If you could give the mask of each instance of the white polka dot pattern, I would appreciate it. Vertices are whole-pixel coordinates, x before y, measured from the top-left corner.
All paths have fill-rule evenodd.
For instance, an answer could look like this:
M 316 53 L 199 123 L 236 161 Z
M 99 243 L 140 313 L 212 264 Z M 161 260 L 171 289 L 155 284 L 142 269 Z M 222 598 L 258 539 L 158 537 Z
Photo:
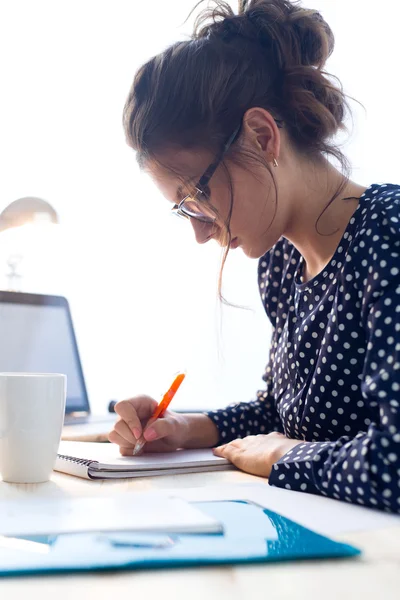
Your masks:
M 322 495 L 400 513 L 400 186 L 388 185 L 371 185 L 363 195 L 334 255 L 324 271 L 305 284 L 301 278 L 303 258 L 287 240 L 282 239 L 259 262 L 259 283 L 262 301 L 274 328 L 269 363 L 264 376 L 267 385 L 255 401 L 208 413 L 219 429 L 221 443 L 249 435 L 279 431 L 293 439 L 304 440 L 274 465 L 269 482 L 273 485 Z

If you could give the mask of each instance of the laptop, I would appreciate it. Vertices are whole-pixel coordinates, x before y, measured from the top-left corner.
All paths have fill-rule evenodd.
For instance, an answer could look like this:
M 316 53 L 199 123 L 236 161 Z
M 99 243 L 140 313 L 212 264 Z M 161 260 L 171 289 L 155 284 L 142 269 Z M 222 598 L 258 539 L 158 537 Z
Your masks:
M 79 432 L 83 435 L 72 436 L 68 439 L 84 439 L 86 432 L 95 435 L 102 433 L 103 438 L 110 429 L 115 419 L 115 415 L 96 416 L 92 415 L 70 310 L 67 299 L 60 296 L 32 294 L 16 292 L 0 291 L 0 372 L 25 372 L 62 373 L 67 375 L 67 393 L 65 419 L 64 424 L 69 426 L 84 425 L 85 429 Z M 96 439 L 92 435 L 89 439 Z

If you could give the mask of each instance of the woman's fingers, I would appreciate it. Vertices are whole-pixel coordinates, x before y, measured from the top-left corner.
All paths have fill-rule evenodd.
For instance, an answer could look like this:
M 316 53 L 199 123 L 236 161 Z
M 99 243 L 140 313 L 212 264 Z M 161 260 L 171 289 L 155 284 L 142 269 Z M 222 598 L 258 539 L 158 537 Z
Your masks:
M 223 444 L 213 449 L 214 454 L 219 455 L 217 456 L 221 455 L 228 447 L 228 451 L 233 448 L 241 448 L 243 445 L 243 439 L 237 438 L 239 439 L 235 439 L 228 443 L 227 444 Z
M 132 445 L 135 445 L 137 438 L 132 432 L 128 425 L 124 420 L 121 419 L 116 422 L 114 426 L 114 430 L 124 439 L 126 440 L 126 442 Z
M 115 426 L 108 436 L 110 442 L 118 445 L 121 456 L 132 456 L 134 448 L 136 444 L 136 440 L 130 431 L 126 423 L 119 421 L 116 425 L 119 423 L 125 424 L 127 431 L 120 424 L 119 428 L 123 431 L 123 435 L 117 431 L 117 427 Z M 164 452 L 170 450 L 170 449 L 164 440 L 165 434 L 168 435 L 168 427 L 163 431 L 164 427 L 157 426 L 156 437 L 154 442 L 148 440 L 144 448 L 144 451 L 159 452 Z M 131 435 L 131 441 L 128 441 L 129 435 Z
M 108 437 L 110 442 L 118 445 L 119 447 L 120 453 L 123 455 L 128 455 L 132 456 L 134 445 L 130 444 L 121 436 L 114 430 L 113 430 L 109 433 Z
M 127 400 L 119 402 L 115 405 L 115 411 L 126 424 L 137 440 L 142 434 L 142 426 L 140 420 L 138 416 L 135 408 L 130 400 Z
M 139 396 L 119 402 L 115 406 L 115 412 L 120 416 L 122 420 L 126 422 L 129 428 L 135 437 L 138 438 L 142 435 L 143 428 L 150 418 L 157 406 L 157 402 L 148 396 Z
M 217 456 L 224 458 L 235 464 L 237 460 L 241 453 L 242 447 L 242 443 L 241 445 L 242 440 L 233 440 L 235 441 L 220 446 L 213 449 L 213 453 Z
M 220 446 L 213 449 L 213 451 L 214 455 L 225 458 L 228 458 L 228 454 L 230 453 L 231 447 L 230 449 L 230 444 L 227 444 Z
M 176 421 L 172 418 L 164 417 L 166 418 L 160 418 L 150 424 L 144 431 L 143 436 L 146 441 L 152 441 L 161 439 L 174 434 L 176 426 Z
M 157 402 L 148 396 L 140 396 L 117 403 L 114 409 L 120 418 L 115 425 L 113 430 L 109 435 L 110 441 L 119 445 L 121 454 L 126 456 L 131 455 L 137 441 L 143 435 L 146 443 L 144 450 L 150 452 L 172 451 L 183 446 L 185 441 L 188 437 L 188 420 L 181 415 L 172 412 L 166 411 L 163 416 L 155 420 L 152 418 Z
M 214 455 L 222 457 L 224 450 L 226 446 L 227 445 L 223 445 L 215 448 L 213 448 L 213 451 Z

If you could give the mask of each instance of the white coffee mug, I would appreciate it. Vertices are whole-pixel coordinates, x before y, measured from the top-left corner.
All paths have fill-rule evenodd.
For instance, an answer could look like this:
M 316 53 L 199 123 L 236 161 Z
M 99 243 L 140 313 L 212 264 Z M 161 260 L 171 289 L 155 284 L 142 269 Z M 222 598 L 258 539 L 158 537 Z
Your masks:
M 65 410 L 66 392 L 66 376 L 62 374 L 22 373 L 0 373 L 0 474 L 4 481 L 15 483 L 37 483 L 47 481 L 53 470 L 61 437 Z

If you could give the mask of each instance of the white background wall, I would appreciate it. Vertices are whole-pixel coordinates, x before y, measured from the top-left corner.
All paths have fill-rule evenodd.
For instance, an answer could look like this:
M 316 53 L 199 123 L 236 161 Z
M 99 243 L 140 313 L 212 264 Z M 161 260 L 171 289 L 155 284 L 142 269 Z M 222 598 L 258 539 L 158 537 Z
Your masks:
M 0 209 L 21 196 L 36 195 L 48 200 L 58 211 L 62 224 L 55 235 L 34 240 L 25 263 L 24 291 L 64 294 L 70 298 L 92 405 L 101 412 L 110 398 L 122 398 L 140 391 L 160 395 L 173 372 L 185 365 L 190 374 L 176 401 L 175 407 L 216 406 L 253 398 L 268 355 L 269 327 L 258 297 L 255 261 L 249 261 L 238 251 L 233 253 L 225 274 L 225 294 L 231 301 L 251 307 L 250 311 L 224 308 L 222 334 L 218 333 L 216 282 L 220 253 L 216 246 L 197 247 L 189 227 L 168 215 L 168 205 L 137 168 L 133 153 L 125 145 L 121 122 L 122 107 L 136 68 L 145 60 L 184 34 L 188 27 L 179 27 L 194 4 L 193 0 L 139 2 L 135 0 L 0 0 L 0 166 Z M 397 1 L 384 0 L 379 4 L 363 0 L 311 0 L 304 5 L 319 9 L 335 31 L 336 49 L 327 67 L 341 78 L 346 92 L 363 102 L 365 110 L 354 104 L 354 130 L 345 148 L 354 165 L 354 180 L 367 185 L 375 181 L 398 181 L 398 26 L 400 11 Z M 0 287 L 4 287 L 5 257 L 8 243 L 6 234 L 0 236 Z

